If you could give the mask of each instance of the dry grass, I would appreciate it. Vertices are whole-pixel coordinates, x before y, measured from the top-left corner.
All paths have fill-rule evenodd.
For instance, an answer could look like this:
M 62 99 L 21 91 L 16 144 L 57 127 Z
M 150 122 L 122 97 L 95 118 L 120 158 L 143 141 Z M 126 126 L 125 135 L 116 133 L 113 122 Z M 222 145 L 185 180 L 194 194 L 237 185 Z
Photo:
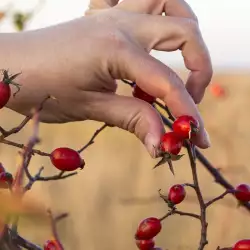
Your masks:
M 148 155 L 142 144 L 130 133 L 114 128 L 109 128 L 96 139 L 96 143 L 83 153 L 87 166 L 79 175 L 67 180 L 47 183 L 35 183 L 32 193 L 52 207 L 55 212 L 70 212 L 70 217 L 60 223 L 60 234 L 67 249 L 72 250 L 118 250 L 136 249 L 133 239 L 134 232 L 138 222 L 146 216 L 162 216 L 167 208 L 157 196 L 157 189 L 167 190 L 172 183 L 187 181 L 191 178 L 187 157 L 175 164 L 176 178 L 171 175 L 167 168 L 162 167 L 152 172 L 152 166 L 156 163 Z M 213 146 L 204 152 L 218 167 L 223 167 L 225 176 L 234 184 L 242 181 L 250 183 L 250 175 L 248 170 L 250 142 L 250 116 L 248 110 L 250 103 L 249 95 L 250 91 L 250 75 L 236 74 L 238 75 L 218 74 L 213 78 L 225 86 L 229 92 L 229 97 L 225 100 L 218 100 L 208 92 L 204 101 L 200 108 L 206 124 L 206 128 L 210 133 Z M 217 245 L 226 246 L 231 244 L 239 238 L 249 237 L 250 226 L 246 222 L 248 214 L 242 209 L 236 209 L 236 203 L 230 196 L 212 207 L 209 214 L 209 237 L 210 245 L 206 248 L 213 250 Z M 40 148 L 47 151 L 51 151 L 58 146 L 67 146 L 78 148 L 87 141 L 95 130 L 100 124 L 88 121 L 86 122 L 62 125 L 42 125 L 40 135 L 43 140 Z M 157 238 L 157 245 L 173 250 L 182 249 L 196 249 L 198 240 L 199 226 L 198 222 L 189 218 L 175 216 L 165 221 L 162 233 Z M 204 169 L 200 165 L 199 172 L 203 192 L 207 198 L 214 196 L 223 191 L 220 187 L 216 185 Z M 27 225 L 21 228 L 24 235 L 41 243 L 49 237 L 48 228 L 35 225 Z M 1 161 L 5 166 L 14 171 L 17 152 L 16 148 L 0 145 Z M 6 129 L 16 125 L 22 117 L 8 110 L 3 110 L 1 114 L 1 123 Z M 31 169 L 35 170 L 44 164 L 46 173 L 51 175 L 54 171 L 48 159 L 36 155 L 31 164 Z M 194 210 L 198 209 L 192 190 L 190 190 L 187 201 L 179 207 L 184 210 Z M 28 126 L 24 131 L 12 137 L 14 141 L 24 142 L 30 133 Z M 120 93 L 129 94 L 131 90 L 126 86 L 120 87 Z

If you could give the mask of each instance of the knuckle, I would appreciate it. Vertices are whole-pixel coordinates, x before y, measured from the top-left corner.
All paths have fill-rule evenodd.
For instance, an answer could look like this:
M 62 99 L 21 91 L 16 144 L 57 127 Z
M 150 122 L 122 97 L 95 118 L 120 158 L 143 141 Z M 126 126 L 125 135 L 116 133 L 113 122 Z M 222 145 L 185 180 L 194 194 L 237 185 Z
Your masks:
M 192 39 L 196 37 L 199 37 L 200 35 L 200 31 L 198 23 L 195 20 L 186 18 L 184 19 L 182 19 L 182 30 L 184 34 L 184 36 L 188 38 L 188 39 Z
M 191 19 L 187 19 L 186 24 L 187 25 L 187 29 L 188 33 L 192 36 L 196 36 L 200 34 L 200 31 L 198 23 L 195 20 Z
M 112 31 L 109 38 L 113 45 L 117 48 L 122 48 L 124 47 L 126 42 L 125 43 L 124 35 L 122 34 L 123 33 L 117 30 L 113 30 L 115 31 Z

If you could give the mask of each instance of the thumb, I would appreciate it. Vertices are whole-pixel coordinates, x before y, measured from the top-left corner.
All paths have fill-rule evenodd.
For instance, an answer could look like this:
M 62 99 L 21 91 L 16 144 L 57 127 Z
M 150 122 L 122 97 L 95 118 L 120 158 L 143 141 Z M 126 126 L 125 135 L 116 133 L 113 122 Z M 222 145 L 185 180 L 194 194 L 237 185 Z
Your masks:
M 87 118 L 91 120 L 106 122 L 107 124 L 116 126 L 135 134 L 142 142 L 145 146 L 151 156 L 154 158 L 156 157 L 156 152 L 155 148 L 159 147 L 161 137 L 164 132 L 164 126 L 161 119 L 159 115 L 153 107 L 149 104 L 141 100 L 131 97 L 120 96 L 115 94 L 106 93 L 92 92 L 88 98 L 92 101 L 88 103 L 88 107 Z

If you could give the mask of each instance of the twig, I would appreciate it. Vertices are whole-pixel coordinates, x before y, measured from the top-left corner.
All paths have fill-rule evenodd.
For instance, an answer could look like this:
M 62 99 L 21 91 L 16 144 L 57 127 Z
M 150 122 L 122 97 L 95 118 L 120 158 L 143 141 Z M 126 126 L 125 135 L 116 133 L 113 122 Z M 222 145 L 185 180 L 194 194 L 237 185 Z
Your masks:
M 20 161 L 12 187 L 12 190 L 14 194 L 21 193 L 19 194 L 23 193 L 23 183 L 24 175 L 28 167 L 30 160 L 32 156 L 31 151 L 34 146 L 39 142 L 38 134 L 39 118 L 39 113 L 35 111 L 34 110 L 33 121 L 33 134 L 29 140 L 27 144 L 22 151 L 20 155 Z
M 1 141 L 5 138 L 13 134 L 17 133 L 22 130 L 25 126 L 32 118 L 34 114 L 32 112 L 31 114 L 24 118 L 24 120 L 17 126 L 9 130 L 7 130 L 3 129 L 0 125 L 0 131 L 2 135 L 0 137 L 0 141 Z M 55 99 L 50 95 L 46 97 L 42 102 L 36 109 L 36 112 L 40 112 L 42 109 L 44 105 L 47 100 L 52 98 Z
M 37 181 L 47 181 L 58 180 L 65 179 L 67 178 L 75 175 L 79 173 L 76 172 L 73 172 L 68 174 L 62 175 L 65 173 L 62 171 L 58 174 L 53 176 L 43 177 L 41 176 L 42 170 L 43 172 L 44 167 L 41 167 L 38 172 L 35 176 L 30 178 L 29 181 L 24 188 L 26 191 L 30 190 L 33 184 Z
M 43 248 L 25 239 L 19 235 L 18 234 L 14 240 L 13 238 L 13 242 L 18 246 L 20 246 L 24 248 L 24 249 L 31 250 L 42 250 Z M 10 234 L 13 232 L 9 231 L 9 235 Z
M 195 185 L 193 184 L 187 183 L 182 184 L 185 186 L 188 186 L 194 189 L 195 189 Z
M 226 189 L 227 190 L 233 190 L 234 188 L 234 186 L 229 183 L 224 177 L 209 161 L 197 148 L 198 147 L 194 147 L 197 159 L 201 162 L 203 167 L 214 177 L 216 183 L 220 185 Z M 163 121 L 166 126 L 172 129 L 172 123 L 165 117 L 161 114 L 160 114 Z M 241 205 L 244 206 L 250 213 L 250 203 L 245 203 Z M 185 144 L 184 146 L 186 147 Z
M 213 204 L 215 202 L 219 200 L 224 198 L 227 194 L 233 193 L 233 190 L 226 190 L 226 191 L 217 197 L 211 200 L 206 203 L 205 204 L 206 208 Z
M 57 231 L 55 218 L 54 220 L 53 215 L 50 209 L 48 209 L 48 215 L 50 219 L 52 234 L 54 238 L 58 244 L 60 248 L 60 250 L 64 250 L 62 243 L 61 244 Z
M 121 79 L 121 81 L 128 85 L 131 85 L 129 86 L 133 87 L 137 84 L 134 82 L 133 82 L 123 79 Z
M 200 213 L 201 231 L 201 235 L 200 242 L 198 250 L 203 250 L 206 245 L 208 244 L 207 237 L 207 228 L 208 224 L 206 220 L 206 206 L 200 189 L 199 184 L 196 166 L 196 163 L 193 156 L 192 147 L 191 149 L 192 145 L 189 141 L 186 141 L 186 144 L 190 162 L 192 173 L 195 189 L 199 203 L 200 209 Z
M 57 223 L 62 220 L 69 216 L 69 214 L 68 213 L 65 213 L 61 214 L 55 217 L 54 219 L 56 223 Z
M 108 124 L 106 124 L 102 125 L 98 130 L 97 129 L 91 138 L 88 143 L 78 150 L 79 153 L 83 152 L 85 149 L 94 143 L 94 140 L 100 132 L 102 132 L 105 128 L 109 126 Z
M 170 210 L 166 215 L 165 215 L 158 220 L 161 220 L 162 221 L 168 217 L 172 215 L 179 214 L 177 215 L 183 216 L 187 216 L 192 217 L 196 219 L 200 220 L 200 216 L 196 214 L 187 212 L 180 211 L 175 209 Z
M 25 145 L 23 144 L 18 143 L 5 139 L 4 139 L 1 141 L 0 142 L 1 143 L 12 146 L 22 149 L 26 148 L 25 147 Z M 49 153 L 44 152 L 36 149 L 32 149 L 31 151 L 32 155 L 36 154 L 42 156 L 46 156 L 50 157 L 51 154 Z

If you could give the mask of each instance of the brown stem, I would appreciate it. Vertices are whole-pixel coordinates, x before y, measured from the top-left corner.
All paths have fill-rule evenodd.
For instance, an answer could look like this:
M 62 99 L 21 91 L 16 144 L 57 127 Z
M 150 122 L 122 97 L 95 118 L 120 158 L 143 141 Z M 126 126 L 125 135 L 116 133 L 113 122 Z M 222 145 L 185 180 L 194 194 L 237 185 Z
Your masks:
M 1 140 L 0 143 L 1 143 L 12 146 L 22 149 L 26 148 L 25 147 L 25 145 L 23 144 L 18 143 L 5 139 Z M 32 149 L 31 152 L 32 154 L 36 154 L 42 156 L 46 156 L 50 157 L 50 154 L 36 149 Z
M 177 215 L 183 216 L 187 216 L 195 218 L 199 220 L 200 220 L 200 216 L 196 214 L 187 212 L 185 212 L 177 210 L 172 210 L 170 211 L 165 215 L 158 219 L 161 221 L 162 221 L 168 217 L 172 215 L 179 214 Z
M 233 193 L 233 191 L 231 190 L 226 190 L 226 191 L 217 197 L 216 197 L 213 199 L 209 201 L 205 204 L 206 208 L 208 207 L 217 201 L 224 198 L 227 194 Z
M 200 208 L 200 213 L 201 231 L 200 242 L 198 250 L 203 250 L 206 245 L 208 244 L 207 237 L 207 228 L 208 224 L 206 220 L 206 206 L 200 189 L 199 184 L 197 172 L 196 163 L 193 155 L 192 144 L 188 141 L 186 141 L 186 144 L 190 162 L 195 189 L 197 196 Z
M 50 209 L 48 209 L 48 212 L 47 210 L 50 219 L 52 234 L 57 243 L 59 244 L 60 250 L 64 250 L 63 246 L 59 238 L 59 237 L 56 226 L 56 222 Z
M 234 186 L 228 182 L 225 178 L 212 164 L 196 147 L 194 148 L 196 155 L 197 159 L 201 162 L 202 166 L 214 177 L 216 183 L 228 190 L 233 190 L 234 188 Z M 166 117 L 161 114 L 160 114 L 162 119 L 164 123 L 167 127 L 172 128 L 172 124 Z M 250 203 L 245 203 L 241 205 L 244 207 L 250 212 Z M 184 146 L 186 147 L 185 144 Z M 235 199 L 235 196 L 234 197 Z
M 80 153 L 83 152 L 85 149 L 94 143 L 94 140 L 100 132 L 102 132 L 105 128 L 109 126 L 110 125 L 105 124 L 103 125 L 97 130 L 95 132 L 87 144 L 86 144 L 81 148 L 77 151 Z
M 1 127 L 0 128 L 0 132 L 3 134 L 0 137 L 0 141 L 1 141 L 5 138 L 13 134 L 17 133 L 22 130 L 25 126 L 33 117 L 34 113 L 40 112 L 42 109 L 45 103 L 48 99 L 55 99 L 49 95 L 49 97 L 48 95 L 36 109 L 36 112 L 32 113 L 26 117 L 24 119 L 19 125 L 9 130 L 6 130 Z

